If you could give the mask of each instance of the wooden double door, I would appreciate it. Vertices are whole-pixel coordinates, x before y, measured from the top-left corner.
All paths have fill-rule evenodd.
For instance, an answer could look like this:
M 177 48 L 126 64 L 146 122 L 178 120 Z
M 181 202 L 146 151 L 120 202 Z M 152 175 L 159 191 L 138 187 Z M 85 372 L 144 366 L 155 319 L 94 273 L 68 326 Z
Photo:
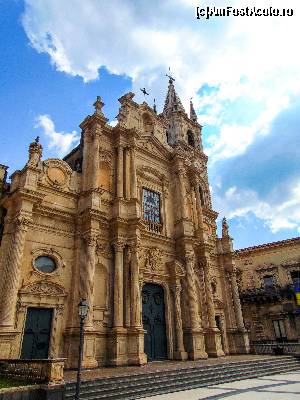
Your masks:
M 51 308 L 28 308 L 27 313 L 24 332 L 21 356 L 22 359 L 47 359 L 48 357 L 50 339 L 51 335 L 51 331 L 53 311 Z
M 167 342 L 166 333 L 165 310 L 164 293 L 163 289 L 160 285 L 147 283 L 144 286 L 142 290 L 142 305 L 143 327 L 146 331 L 144 338 L 144 350 L 147 355 L 148 361 L 167 359 Z

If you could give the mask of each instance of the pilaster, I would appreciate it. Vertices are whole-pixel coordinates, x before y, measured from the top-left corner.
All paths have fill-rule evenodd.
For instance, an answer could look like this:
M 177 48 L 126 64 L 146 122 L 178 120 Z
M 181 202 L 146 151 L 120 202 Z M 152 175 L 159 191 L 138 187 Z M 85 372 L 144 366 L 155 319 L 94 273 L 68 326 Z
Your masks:
M 2 295 L 0 315 L 0 329 L 13 329 L 15 325 L 15 316 L 17 301 L 21 270 L 22 261 L 26 235 L 29 227 L 32 222 L 31 218 L 29 218 L 20 214 L 13 220 L 14 229 L 11 237 L 9 250 L 6 256 L 4 271 L 4 276 L 2 279 Z

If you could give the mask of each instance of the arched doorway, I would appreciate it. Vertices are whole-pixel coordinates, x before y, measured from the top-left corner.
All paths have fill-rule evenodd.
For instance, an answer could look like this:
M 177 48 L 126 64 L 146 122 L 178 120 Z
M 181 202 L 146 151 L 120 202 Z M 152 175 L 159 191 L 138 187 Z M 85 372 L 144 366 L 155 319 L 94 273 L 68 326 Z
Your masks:
M 144 350 L 147 355 L 148 361 L 166 359 L 167 357 L 167 348 L 166 327 L 165 316 L 164 293 L 163 288 L 156 284 L 146 283 L 142 290 L 142 305 L 143 327 L 146 331 L 144 339 Z

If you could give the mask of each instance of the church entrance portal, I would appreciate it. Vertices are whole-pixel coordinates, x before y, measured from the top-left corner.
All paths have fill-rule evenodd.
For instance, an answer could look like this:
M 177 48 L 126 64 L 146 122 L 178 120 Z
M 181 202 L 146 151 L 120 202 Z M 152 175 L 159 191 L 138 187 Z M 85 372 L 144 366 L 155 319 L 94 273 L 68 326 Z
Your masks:
M 21 357 L 23 359 L 47 359 L 51 332 L 52 316 L 52 309 L 48 308 L 28 308 L 23 340 L 23 343 Z
M 164 293 L 163 288 L 156 284 L 146 283 L 142 290 L 142 305 L 143 327 L 146 331 L 144 339 L 144 350 L 148 357 L 148 361 L 166 359 L 167 357 L 167 348 L 166 327 L 165 316 Z

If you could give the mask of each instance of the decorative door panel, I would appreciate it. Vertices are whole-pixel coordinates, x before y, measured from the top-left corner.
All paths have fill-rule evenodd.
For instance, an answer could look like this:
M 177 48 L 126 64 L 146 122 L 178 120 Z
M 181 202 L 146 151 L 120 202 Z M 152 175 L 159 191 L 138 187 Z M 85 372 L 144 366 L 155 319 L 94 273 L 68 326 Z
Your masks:
M 143 327 L 147 332 L 144 339 L 144 350 L 148 357 L 148 361 L 154 360 L 167 359 L 167 347 L 166 330 L 165 315 L 164 294 L 163 289 L 161 286 L 154 284 L 145 284 L 142 291 L 142 301 L 143 323 Z
M 22 349 L 21 356 L 22 359 L 48 359 L 48 354 L 51 332 L 52 318 L 53 310 L 49 308 L 28 308 L 27 315 L 24 332 Z

